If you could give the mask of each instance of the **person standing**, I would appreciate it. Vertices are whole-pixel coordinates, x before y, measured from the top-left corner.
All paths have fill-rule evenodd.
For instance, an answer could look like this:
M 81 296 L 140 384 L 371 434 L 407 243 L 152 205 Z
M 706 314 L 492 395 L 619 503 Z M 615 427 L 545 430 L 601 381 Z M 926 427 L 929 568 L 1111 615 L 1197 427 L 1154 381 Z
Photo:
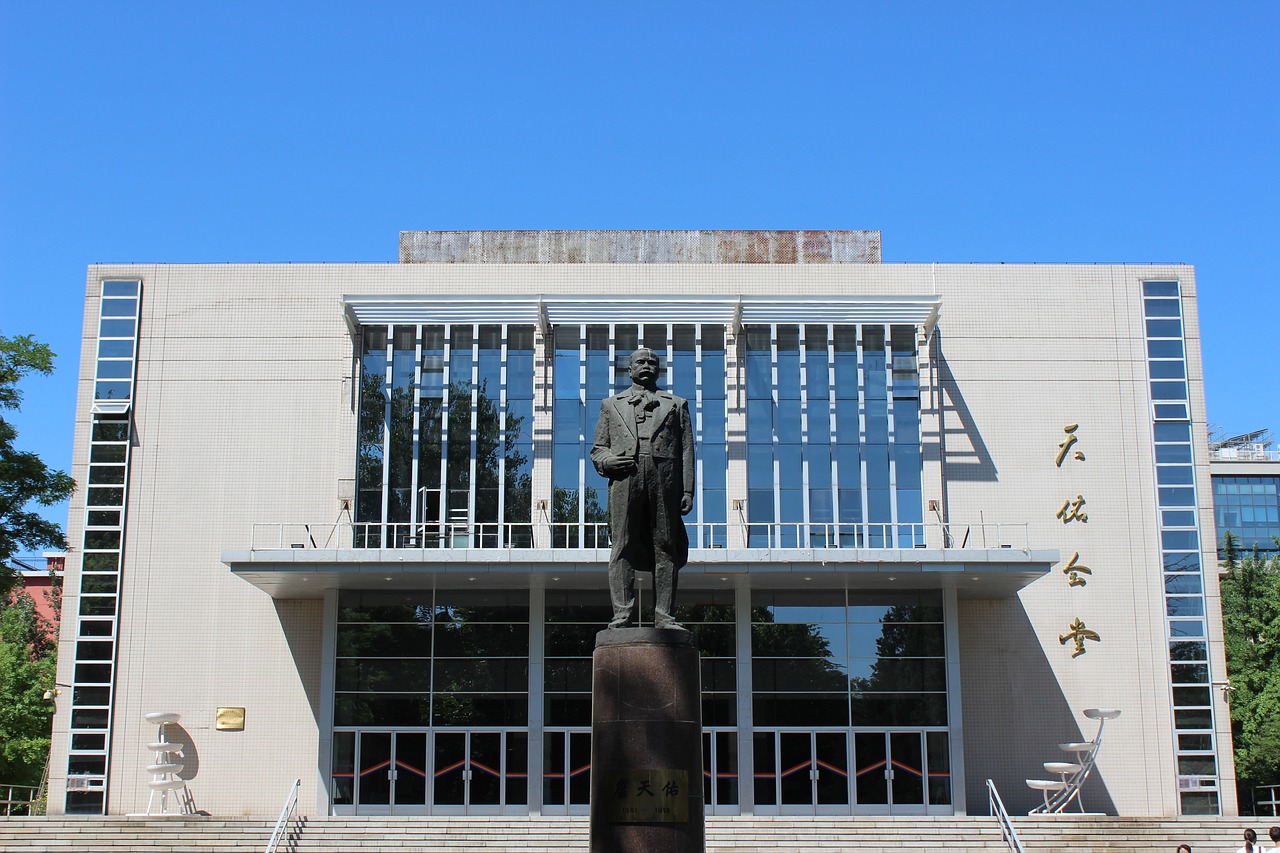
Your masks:
M 689 544 L 682 517 L 692 511 L 694 487 L 694 437 L 687 401 L 656 387 L 660 364 L 654 350 L 641 348 L 630 357 L 629 372 L 633 383 L 630 389 L 603 401 L 591 452 L 592 463 L 599 474 L 608 479 L 608 510 L 612 543 L 608 573 L 613 614 L 609 629 L 626 627 L 635 623 L 635 571 L 654 572 L 654 622 L 658 628 L 684 629 L 673 617 L 678 571 L 687 563 Z
M 1236 853 L 1262 853 L 1262 849 L 1256 845 L 1257 837 L 1255 830 L 1251 828 L 1244 829 L 1243 835 L 1245 843 Z

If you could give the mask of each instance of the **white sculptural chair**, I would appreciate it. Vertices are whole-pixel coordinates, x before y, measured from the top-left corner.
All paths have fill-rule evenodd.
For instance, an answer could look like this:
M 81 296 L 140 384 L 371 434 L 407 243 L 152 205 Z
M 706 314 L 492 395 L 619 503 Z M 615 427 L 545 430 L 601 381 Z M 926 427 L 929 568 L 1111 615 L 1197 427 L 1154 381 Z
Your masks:
M 152 777 L 147 784 L 151 791 L 145 815 L 170 815 L 168 798 L 171 791 L 175 793 L 181 814 L 188 814 L 192 811 L 185 781 L 178 775 L 183 768 L 183 764 L 178 760 L 185 748 L 185 744 L 171 741 L 167 737 L 166 726 L 180 720 L 178 713 L 156 712 L 143 715 L 147 721 L 159 726 L 158 741 L 146 745 L 153 753 L 153 762 L 145 768 Z M 158 794 L 160 808 L 158 812 L 152 812 Z
M 1101 744 L 1103 731 L 1106 721 L 1120 716 L 1120 710 L 1092 708 L 1083 711 L 1084 717 L 1098 721 L 1098 728 L 1093 741 L 1059 743 L 1059 750 L 1074 755 L 1074 760 L 1045 762 L 1043 766 L 1048 773 L 1057 775 L 1058 779 L 1027 779 L 1026 784 L 1032 789 L 1042 792 L 1044 802 L 1031 810 L 1028 814 L 1057 814 L 1063 812 L 1074 799 L 1082 814 L 1084 810 L 1079 794 L 1093 769 Z

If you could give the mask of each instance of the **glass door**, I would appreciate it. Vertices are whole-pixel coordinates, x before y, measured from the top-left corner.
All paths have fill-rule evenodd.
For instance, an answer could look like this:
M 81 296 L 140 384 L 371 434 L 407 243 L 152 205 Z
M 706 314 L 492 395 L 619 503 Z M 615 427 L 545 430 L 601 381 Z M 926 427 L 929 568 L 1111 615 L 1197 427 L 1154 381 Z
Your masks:
M 925 758 L 925 731 L 891 732 L 874 731 L 854 733 L 854 764 L 856 812 L 872 814 L 925 814 L 928 804 L 949 806 L 949 796 L 945 802 L 936 794 L 926 801 L 928 773 Z M 931 754 L 938 766 L 938 774 L 948 775 L 946 764 Z M 947 814 L 951 811 L 949 807 L 940 813 Z M 928 733 L 931 738 L 940 733 Z M 940 789 L 940 785 L 933 785 L 932 789 Z
M 850 801 L 849 777 L 848 733 L 843 731 L 757 731 L 754 736 L 754 770 L 756 806 L 761 813 L 788 814 L 848 814 Z
M 432 812 L 439 814 L 496 814 L 508 812 L 522 813 L 527 810 L 528 769 L 527 764 L 527 732 L 477 731 L 454 730 L 433 732 L 432 780 Z
M 389 732 L 361 732 L 358 741 L 356 785 L 355 786 L 356 814 L 389 814 L 392 801 L 392 764 L 391 755 L 393 734 Z
M 737 729 L 718 729 L 703 731 L 704 781 L 704 800 L 707 814 L 739 814 Z
M 544 737 L 543 796 L 543 811 L 547 814 L 589 814 L 591 756 L 591 733 L 589 729 L 545 730 Z
M 383 815 L 400 813 L 409 814 L 426 814 L 427 773 L 426 732 L 361 731 L 335 732 L 334 742 L 333 805 L 335 814 Z
M 393 774 L 392 779 L 393 793 L 392 802 L 394 812 L 425 814 L 427 801 L 427 732 L 401 732 L 395 734 L 393 744 Z

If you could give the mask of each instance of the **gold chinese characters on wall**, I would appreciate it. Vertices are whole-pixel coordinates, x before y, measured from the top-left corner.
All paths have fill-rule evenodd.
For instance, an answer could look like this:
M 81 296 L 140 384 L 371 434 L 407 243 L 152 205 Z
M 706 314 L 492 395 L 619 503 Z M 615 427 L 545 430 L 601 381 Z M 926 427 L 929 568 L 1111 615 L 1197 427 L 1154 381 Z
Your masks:
M 1061 470 L 1066 461 L 1084 462 L 1086 458 L 1084 452 L 1076 447 L 1080 442 L 1079 423 L 1072 423 L 1063 427 L 1064 438 L 1057 445 L 1058 451 L 1055 457 L 1055 467 Z M 1065 646 L 1070 640 L 1074 642 L 1073 659 L 1086 653 L 1085 641 L 1100 642 L 1102 636 L 1095 630 L 1091 629 L 1077 616 L 1068 626 L 1068 632 L 1058 636 L 1060 644 Z M 1062 501 L 1054 517 L 1064 525 L 1075 523 L 1088 524 L 1089 516 L 1085 509 L 1087 502 L 1083 494 L 1078 494 L 1074 499 L 1068 498 Z M 1062 570 L 1066 578 L 1069 589 L 1088 586 L 1088 576 L 1093 576 L 1093 569 L 1081 562 L 1080 551 L 1075 551 Z

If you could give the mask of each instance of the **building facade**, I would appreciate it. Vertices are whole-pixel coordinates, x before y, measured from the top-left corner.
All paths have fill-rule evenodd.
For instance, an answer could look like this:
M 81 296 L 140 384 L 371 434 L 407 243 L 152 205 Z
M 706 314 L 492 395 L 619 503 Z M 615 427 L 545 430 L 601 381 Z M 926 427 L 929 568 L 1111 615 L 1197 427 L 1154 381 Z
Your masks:
M 1260 431 L 1213 443 L 1210 448 L 1211 472 L 1219 553 L 1221 558 L 1223 538 L 1226 533 L 1232 533 L 1241 555 L 1256 551 L 1265 558 L 1280 551 L 1280 452 L 1272 448 L 1268 432 Z
M 691 401 L 698 473 L 678 615 L 701 643 L 707 809 L 722 814 L 961 814 L 984 811 L 988 778 L 1015 810 L 1039 800 L 1023 783 L 1061 755 L 1057 743 L 1093 737 L 1085 708 L 1119 708 L 1084 797 L 1089 809 L 1129 815 L 1235 813 L 1229 718 L 1213 687 L 1224 678 L 1213 527 L 1193 269 L 1183 266 L 882 264 L 879 232 L 404 232 L 398 265 L 102 265 L 89 268 L 74 472 L 82 486 L 72 506 L 59 680 L 75 688 L 56 716 L 50 811 L 132 813 L 146 806 L 151 712 L 181 713 L 169 736 L 185 744 L 183 776 L 198 808 L 225 815 L 266 811 L 301 777 L 303 808 L 314 814 L 548 814 L 585 812 L 590 770 L 590 660 L 595 634 L 609 620 L 607 490 L 588 458 L 600 401 L 628 385 L 626 357 L 641 344 L 660 353 L 663 386 Z

